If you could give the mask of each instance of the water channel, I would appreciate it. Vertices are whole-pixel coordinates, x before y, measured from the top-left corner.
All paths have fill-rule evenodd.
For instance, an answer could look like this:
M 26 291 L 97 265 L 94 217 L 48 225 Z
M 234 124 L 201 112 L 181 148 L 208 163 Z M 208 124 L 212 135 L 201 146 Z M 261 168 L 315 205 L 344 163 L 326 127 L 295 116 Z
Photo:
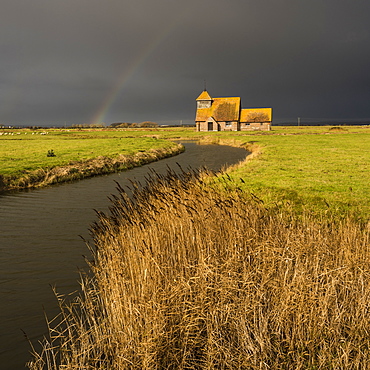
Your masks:
M 23 369 L 30 358 L 30 347 L 22 331 L 36 344 L 46 332 L 44 310 L 50 319 L 58 313 L 57 302 L 51 287 L 55 286 L 59 293 L 65 294 L 78 290 L 79 269 L 87 269 L 83 256 L 89 253 L 80 235 L 88 239 L 90 226 L 96 219 L 95 210 L 106 211 L 109 205 L 108 197 L 116 192 L 116 180 L 123 187 L 130 184 L 129 179 L 145 182 L 145 177 L 151 168 L 158 173 L 165 173 L 168 167 L 178 169 L 178 162 L 185 170 L 187 167 L 196 168 L 203 166 L 216 171 L 225 166 L 234 164 L 245 158 L 247 153 L 243 149 L 214 145 L 199 145 L 193 142 L 183 142 L 187 150 L 183 154 L 128 171 L 110 175 L 91 178 L 77 182 L 64 184 L 42 189 L 5 195 L 0 195 L 0 369 L 9 370 Z

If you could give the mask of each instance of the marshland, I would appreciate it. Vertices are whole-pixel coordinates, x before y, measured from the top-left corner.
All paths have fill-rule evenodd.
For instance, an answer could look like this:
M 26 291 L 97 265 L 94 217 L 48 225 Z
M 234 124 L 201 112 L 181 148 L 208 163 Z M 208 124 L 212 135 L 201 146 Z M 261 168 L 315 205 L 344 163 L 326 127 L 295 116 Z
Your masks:
M 366 369 L 369 362 L 369 297 L 370 293 L 369 238 L 369 194 L 370 132 L 368 127 L 348 127 L 337 129 L 329 127 L 277 128 L 268 133 L 196 133 L 190 130 L 123 131 L 120 135 L 142 136 L 149 135 L 162 139 L 196 138 L 204 143 L 226 144 L 244 148 L 252 153 L 245 160 L 219 174 L 195 170 L 147 175 L 145 184 L 132 184 L 129 196 L 126 188 L 120 186 L 111 200 L 109 209 L 98 213 L 96 221 L 91 225 L 92 240 L 88 241 L 87 274 L 82 274 L 80 292 L 71 302 L 56 291 L 60 309 L 58 317 L 48 320 L 49 333 L 42 341 L 41 349 L 34 343 L 33 359 L 28 363 L 29 369 L 207 369 Z
M 0 297 L 0 362 L 3 367 L 10 369 L 21 369 L 30 358 L 30 346 L 23 334 L 22 329 L 36 348 L 43 335 L 47 333 L 44 314 L 50 318 L 57 316 L 58 308 L 51 286 L 56 288 L 58 294 L 69 294 L 79 290 L 79 272 L 87 269 L 83 256 L 88 256 L 89 252 L 80 235 L 89 240 L 89 226 L 96 220 L 95 210 L 108 210 L 109 204 L 108 196 L 116 193 L 116 182 L 125 187 L 131 187 L 131 179 L 144 183 L 148 172 L 154 170 L 158 173 L 165 173 L 168 167 L 179 169 L 177 162 L 182 168 L 204 166 L 217 170 L 226 165 L 236 163 L 246 157 L 245 149 L 214 145 L 198 145 L 194 142 L 184 141 L 185 153 L 125 171 L 107 175 L 91 177 L 84 180 L 58 184 L 48 187 L 9 193 L 0 196 L 0 266 L 1 274 Z

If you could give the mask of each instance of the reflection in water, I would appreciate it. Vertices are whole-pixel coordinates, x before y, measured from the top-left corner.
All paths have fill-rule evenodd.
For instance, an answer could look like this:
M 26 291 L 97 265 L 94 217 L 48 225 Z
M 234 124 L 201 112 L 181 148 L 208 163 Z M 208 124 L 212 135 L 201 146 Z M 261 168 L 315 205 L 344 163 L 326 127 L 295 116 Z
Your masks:
M 57 302 L 49 285 L 56 286 L 58 293 L 66 294 L 78 290 L 79 268 L 85 269 L 84 255 L 88 254 L 88 250 L 79 235 L 87 237 L 89 226 L 96 219 L 94 209 L 106 211 L 109 205 L 108 196 L 116 192 L 116 181 L 124 187 L 130 185 L 129 179 L 144 182 L 150 168 L 159 173 L 165 173 L 168 167 L 178 169 L 177 162 L 185 169 L 189 167 L 196 168 L 203 166 L 216 171 L 225 165 L 231 165 L 245 158 L 246 153 L 243 149 L 212 145 L 203 146 L 192 143 L 185 143 L 186 153 L 125 172 L 88 179 L 78 182 L 60 185 L 44 189 L 17 193 L 0 197 L 0 365 L 1 369 L 21 369 L 30 358 L 29 353 L 30 347 L 23 335 L 22 329 L 34 343 L 40 340 L 46 328 L 43 310 L 52 318 L 58 313 Z

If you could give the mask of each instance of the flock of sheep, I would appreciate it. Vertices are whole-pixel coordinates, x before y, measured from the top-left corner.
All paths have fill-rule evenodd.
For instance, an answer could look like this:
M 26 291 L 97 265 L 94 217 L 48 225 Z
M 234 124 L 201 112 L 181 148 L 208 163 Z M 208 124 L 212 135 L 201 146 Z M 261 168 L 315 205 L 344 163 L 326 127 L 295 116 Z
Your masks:
M 0 132 L 0 136 L 3 135 L 12 135 L 10 136 L 17 135 L 21 135 L 21 132 L 13 133 L 15 132 Z M 47 132 L 32 132 L 31 134 L 33 135 L 38 134 L 42 135 L 46 135 L 49 133 Z M 24 132 L 25 136 L 27 133 L 28 132 Z

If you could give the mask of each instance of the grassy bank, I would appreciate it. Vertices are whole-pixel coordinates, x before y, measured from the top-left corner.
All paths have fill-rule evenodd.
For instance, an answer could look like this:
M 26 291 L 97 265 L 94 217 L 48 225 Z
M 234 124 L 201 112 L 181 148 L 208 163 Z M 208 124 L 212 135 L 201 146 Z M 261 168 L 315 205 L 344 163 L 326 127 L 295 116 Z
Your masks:
M 339 214 L 356 213 L 368 218 L 370 210 L 370 128 L 353 127 L 340 129 L 327 127 L 310 128 L 280 128 L 274 132 L 266 134 L 216 133 L 203 138 L 204 142 L 229 143 L 246 147 L 254 153 L 242 165 L 232 168 L 228 173 L 238 184 L 243 190 L 253 193 L 264 201 L 266 206 L 273 206 L 288 202 L 298 211 L 309 208 L 316 212 L 334 213 Z
M 93 259 L 90 264 L 94 277 L 83 279 L 81 296 L 71 305 L 66 305 L 60 297 L 61 317 L 51 323 L 50 337 L 45 340 L 43 348 L 29 365 L 30 369 L 312 369 L 363 369 L 370 360 L 369 340 L 370 252 L 369 228 L 348 219 L 339 221 L 326 217 L 319 219 L 308 212 L 298 219 L 290 208 L 265 208 L 260 201 L 242 191 L 231 181 L 226 181 L 227 191 L 216 191 L 210 187 L 206 178 L 197 174 L 184 174 L 180 176 L 171 175 L 152 180 L 144 190 L 137 189 L 132 200 L 123 192 L 115 199 L 110 216 L 102 214 L 93 229 L 94 244 L 91 248 Z
M 180 153 L 184 149 L 180 146 L 162 139 L 142 133 L 137 137 L 112 131 L 87 131 L 49 130 L 45 131 L 15 130 L 9 130 L 4 134 L 0 136 L 0 191 L 44 186 L 77 179 L 124 170 Z

